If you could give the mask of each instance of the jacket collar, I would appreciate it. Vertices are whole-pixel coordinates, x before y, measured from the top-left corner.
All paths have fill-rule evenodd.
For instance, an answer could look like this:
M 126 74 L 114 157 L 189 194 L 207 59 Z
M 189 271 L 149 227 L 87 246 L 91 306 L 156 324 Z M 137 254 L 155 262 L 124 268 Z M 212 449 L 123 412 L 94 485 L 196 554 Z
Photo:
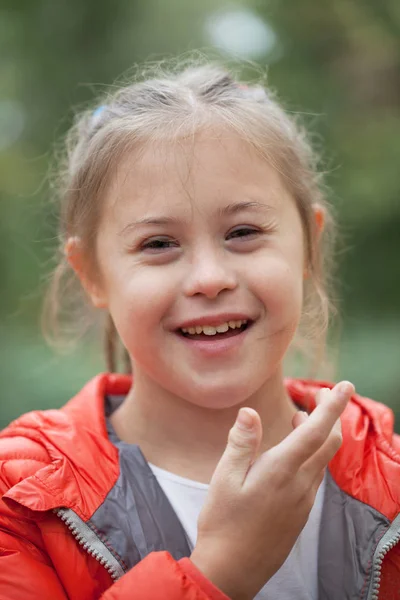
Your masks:
M 49 463 L 15 485 L 3 497 L 31 510 L 42 512 L 62 506 L 74 510 L 83 520 L 87 521 L 101 504 L 117 480 L 119 473 L 118 452 L 107 437 L 104 404 L 106 395 L 127 395 L 132 384 L 132 378 L 126 375 L 110 374 L 100 374 L 89 382 L 77 395 L 60 410 L 36 411 L 17 419 L 6 431 L 6 435 L 28 437 L 39 443 L 47 451 Z M 400 499 L 400 487 L 394 484 L 400 478 L 400 457 L 391 446 L 393 431 L 393 412 L 385 406 L 355 394 L 346 408 L 341 418 L 344 443 L 329 465 L 329 469 L 334 480 L 346 493 L 372 506 L 391 519 L 399 513 Z M 333 387 L 330 382 L 295 379 L 286 379 L 285 383 L 289 394 L 294 402 L 304 409 L 314 410 L 316 392 L 323 387 Z M 387 493 L 378 492 L 384 474 Z
M 334 481 L 344 492 L 377 510 L 391 521 L 400 513 L 400 487 L 397 483 L 400 479 L 400 439 L 393 431 L 394 421 L 393 411 L 385 405 L 354 393 L 341 418 L 343 444 L 329 464 L 329 469 Z M 315 408 L 315 393 L 322 387 L 333 387 L 331 383 L 318 381 L 286 379 L 288 392 L 295 403 Z
M 3 497 L 33 511 L 47 511 L 59 507 L 70 508 L 86 521 L 100 505 L 117 479 L 119 474 L 118 451 L 107 438 L 104 408 L 104 397 L 109 394 L 127 394 L 131 385 L 131 378 L 127 376 L 105 374 L 101 374 L 88 382 L 81 391 L 60 410 L 40 411 L 29 413 L 16 420 L 4 433 L 9 436 L 28 437 L 42 446 L 48 454 L 48 464 L 12 487 Z M 29 456 L 23 458 L 29 460 Z

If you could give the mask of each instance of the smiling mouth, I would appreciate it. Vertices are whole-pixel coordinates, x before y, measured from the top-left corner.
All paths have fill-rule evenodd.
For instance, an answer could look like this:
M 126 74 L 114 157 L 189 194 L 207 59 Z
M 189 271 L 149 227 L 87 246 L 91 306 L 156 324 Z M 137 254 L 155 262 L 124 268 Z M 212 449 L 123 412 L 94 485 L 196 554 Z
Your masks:
M 196 333 L 190 333 L 181 329 L 177 331 L 178 334 L 188 339 L 197 340 L 208 341 L 210 342 L 222 339 L 226 339 L 230 337 L 236 336 L 240 334 L 247 329 L 252 325 L 253 321 L 248 320 L 239 326 L 233 327 L 235 328 L 230 327 L 224 332 L 212 332 L 213 328 L 206 329 L 206 332 Z

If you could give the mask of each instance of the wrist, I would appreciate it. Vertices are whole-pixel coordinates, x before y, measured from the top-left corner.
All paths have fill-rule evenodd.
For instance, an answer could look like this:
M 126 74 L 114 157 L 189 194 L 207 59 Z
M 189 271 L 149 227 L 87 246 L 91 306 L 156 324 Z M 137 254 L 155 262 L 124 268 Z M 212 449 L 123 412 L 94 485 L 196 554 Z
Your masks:
M 255 596 L 247 592 L 247 582 L 241 580 L 240 576 L 243 571 L 242 568 L 236 569 L 225 560 L 221 560 L 221 554 L 220 552 L 218 561 L 213 554 L 209 552 L 204 553 L 195 548 L 190 556 L 190 560 L 197 570 L 225 595 L 231 600 L 250 600 Z

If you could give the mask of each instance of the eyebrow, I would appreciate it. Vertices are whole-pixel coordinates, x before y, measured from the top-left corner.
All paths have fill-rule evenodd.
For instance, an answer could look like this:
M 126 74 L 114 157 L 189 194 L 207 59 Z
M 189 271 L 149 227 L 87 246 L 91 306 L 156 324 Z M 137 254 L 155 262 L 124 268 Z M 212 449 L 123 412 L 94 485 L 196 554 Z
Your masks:
M 274 207 L 257 201 L 242 201 L 240 202 L 231 203 L 217 210 L 217 215 L 221 217 L 233 215 L 244 211 L 249 210 L 260 212 L 271 212 L 276 210 Z M 182 219 L 170 216 L 161 216 L 159 217 L 145 217 L 136 221 L 129 223 L 121 230 L 120 235 L 122 235 L 131 230 L 144 225 L 154 225 L 161 226 L 182 224 Z
M 174 217 L 164 216 L 166 217 L 155 217 L 143 218 L 128 224 L 122 229 L 119 235 L 123 235 L 128 232 L 142 226 L 147 225 L 156 225 L 160 226 L 167 225 L 175 225 L 181 222 L 181 220 Z
M 266 212 L 275 211 L 274 207 L 257 201 L 243 201 L 241 202 L 231 203 L 224 207 L 219 209 L 218 212 L 219 216 L 225 216 L 235 214 L 247 210 L 254 210 L 260 212 Z

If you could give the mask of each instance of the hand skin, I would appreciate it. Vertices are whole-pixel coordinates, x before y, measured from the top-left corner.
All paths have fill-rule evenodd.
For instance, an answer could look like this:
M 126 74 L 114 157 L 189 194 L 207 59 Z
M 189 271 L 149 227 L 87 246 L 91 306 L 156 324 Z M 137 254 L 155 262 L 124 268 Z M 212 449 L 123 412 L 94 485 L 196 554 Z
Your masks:
M 317 406 L 310 416 L 298 412 L 293 419 L 294 430 L 280 443 L 255 459 L 262 437 L 261 421 L 257 412 L 249 408 L 240 409 L 239 416 L 247 417 L 251 428 L 243 428 L 237 420 L 229 434 L 227 447 L 213 475 L 206 501 L 199 518 L 197 542 L 190 559 L 204 575 L 232 600 L 251 600 L 283 564 L 307 521 L 326 467 L 341 446 L 342 441 L 340 416 L 354 391 L 354 385 L 343 380 L 331 390 L 325 387 L 317 393 Z

